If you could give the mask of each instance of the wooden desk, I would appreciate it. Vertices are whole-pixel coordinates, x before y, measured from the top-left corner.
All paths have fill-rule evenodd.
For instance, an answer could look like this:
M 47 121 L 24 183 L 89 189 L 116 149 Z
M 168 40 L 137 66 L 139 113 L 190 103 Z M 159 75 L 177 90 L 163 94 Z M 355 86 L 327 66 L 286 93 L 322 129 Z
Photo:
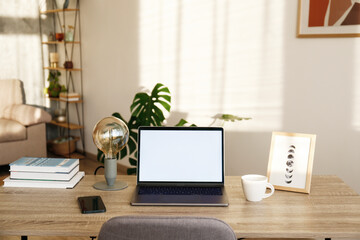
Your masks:
M 311 195 L 305 194 L 281 191 L 276 191 L 273 196 L 258 203 L 247 202 L 244 197 L 239 176 L 233 177 L 226 177 L 226 188 L 230 203 L 229 207 L 134 207 L 129 204 L 137 179 L 133 176 L 118 176 L 123 180 L 128 182 L 129 187 L 123 191 L 109 192 L 99 191 L 92 188 L 93 183 L 104 179 L 104 177 L 88 175 L 72 190 L 21 188 L 6 188 L 0 187 L 0 235 L 22 235 L 33 236 L 37 235 L 50 236 L 97 236 L 102 224 L 111 217 L 122 215 L 179 215 L 215 217 L 224 220 L 233 228 L 237 236 L 249 238 L 301 237 L 328 238 L 332 237 L 360 239 L 360 196 L 336 176 L 313 176 Z M 77 202 L 77 196 L 101 195 L 107 208 L 107 213 L 89 214 L 81 214 Z

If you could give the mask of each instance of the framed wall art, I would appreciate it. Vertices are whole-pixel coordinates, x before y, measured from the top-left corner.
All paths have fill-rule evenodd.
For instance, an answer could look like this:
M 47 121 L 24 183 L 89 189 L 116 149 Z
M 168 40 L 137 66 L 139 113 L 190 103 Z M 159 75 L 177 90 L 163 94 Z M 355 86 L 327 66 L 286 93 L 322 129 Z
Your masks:
M 272 132 L 272 137 L 269 158 L 267 176 L 270 183 L 274 185 L 275 189 L 293 191 L 298 192 L 309 193 L 310 191 L 312 171 L 315 148 L 316 135 L 310 134 L 276 132 Z
M 360 37 L 360 0 L 299 0 L 298 13 L 298 17 L 297 36 L 300 37 Z

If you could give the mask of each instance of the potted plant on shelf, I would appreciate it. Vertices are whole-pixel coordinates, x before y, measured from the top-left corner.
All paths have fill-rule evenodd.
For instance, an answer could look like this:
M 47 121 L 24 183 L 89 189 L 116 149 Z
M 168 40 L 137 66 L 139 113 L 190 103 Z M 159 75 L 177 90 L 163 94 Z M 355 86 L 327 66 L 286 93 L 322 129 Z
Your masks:
M 46 91 L 50 98 L 51 97 L 55 98 L 59 97 L 60 92 L 66 92 L 67 90 L 65 86 L 60 84 L 59 81 L 59 76 L 62 74 L 58 71 L 50 71 L 49 74 L 48 78 L 49 84 L 48 89 L 47 87 Z

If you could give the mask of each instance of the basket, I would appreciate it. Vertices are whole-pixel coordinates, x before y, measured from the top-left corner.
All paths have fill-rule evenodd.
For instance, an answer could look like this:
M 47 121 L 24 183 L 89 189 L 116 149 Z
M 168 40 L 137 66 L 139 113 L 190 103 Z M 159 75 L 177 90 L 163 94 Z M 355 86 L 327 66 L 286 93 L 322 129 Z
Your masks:
M 58 141 L 62 139 L 65 137 L 59 137 L 54 139 L 49 142 L 50 147 L 50 151 L 58 155 L 68 155 L 76 150 L 76 141 L 80 140 L 78 139 L 80 138 L 76 137 L 71 136 L 72 139 L 61 142 Z

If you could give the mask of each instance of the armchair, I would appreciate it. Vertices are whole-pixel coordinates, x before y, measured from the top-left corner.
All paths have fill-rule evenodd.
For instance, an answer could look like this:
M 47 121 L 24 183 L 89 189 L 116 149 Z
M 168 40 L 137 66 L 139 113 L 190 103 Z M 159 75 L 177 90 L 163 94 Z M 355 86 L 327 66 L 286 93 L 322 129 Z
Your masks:
M 0 80 L 0 165 L 8 164 L 23 156 L 46 157 L 46 128 L 45 123 L 51 121 L 51 115 L 45 111 L 39 108 L 24 104 L 23 83 L 19 80 L 11 79 L 9 80 Z

